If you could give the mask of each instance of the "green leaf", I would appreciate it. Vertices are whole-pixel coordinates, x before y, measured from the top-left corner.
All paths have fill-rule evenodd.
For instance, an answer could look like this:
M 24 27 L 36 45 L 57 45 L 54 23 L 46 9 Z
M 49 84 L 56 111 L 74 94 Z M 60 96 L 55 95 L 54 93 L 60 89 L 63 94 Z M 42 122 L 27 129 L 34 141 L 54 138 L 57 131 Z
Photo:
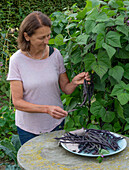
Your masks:
M 128 85 L 126 85 L 122 80 L 119 84 L 115 85 L 112 91 L 111 96 L 117 96 L 118 99 L 121 105 L 124 105 L 128 103 L 129 99 L 129 91 L 128 87 L 129 89 Z
M 121 48 L 123 49 L 118 49 L 118 51 L 117 51 L 115 56 L 118 58 L 125 59 L 129 59 L 129 52 L 124 49 L 126 48 Z
M 125 66 L 124 71 L 125 69 L 124 73 L 124 77 L 129 80 L 129 64 L 128 62 Z
M 76 27 L 76 23 L 73 23 L 71 24 L 67 26 L 66 25 L 66 29 L 70 29 L 71 28 Z
M 99 13 L 97 8 L 95 8 L 91 10 L 88 14 L 86 18 L 86 20 L 91 20 L 96 21 L 96 20 L 98 17 Z
M 99 75 L 101 79 L 106 72 L 107 72 L 108 68 L 98 63 L 96 63 L 92 65 L 92 69 L 98 74 L 96 75 Z
M 99 0 L 87 0 L 86 5 L 87 11 L 89 11 L 95 8 L 95 7 L 99 7 L 100 3 Z
M 99 23 L 93 28 L 92 32 L 94 33 L 101 34 L 99 33 L 105 34 L 105 23 Z
M 122 36 L 118 33 L 113 31 L 109 31 L 106 35 L 106 43 L 114 47 L 120 47 L 121 49 L 120 36 Z
M 6 120 L 5 120 L 2 118 L 0 118 L 0 127 L 4 127 L 5 123 L 6 125 Z
M 99 75 L 98 77 L 97 75 L 94 79 L 94 89 L 101 91 L 105 91 L 105 82 L 101 82 Z
M 90 31 L 91 33 L 96 24 L 95 22 L 91 20 L 87 20 L 85 23 L 85 28 L 87 35 L 88 33 L 89 35 Z
M 120 121 L 118 121 L 114 123 L 114 131 L 117 132 L 122 128 L 119 122 Z
M 55 39 L 50 39 L 49 42 L 49 44 L 55 44 Z
M 124 131 L 128 131 L 129 129 L 129 124 L 127 122 L 124 128 Z
M 118 83 L 120 82 L 124 73 L 124 69 L 120 66 L 116 66 L 114 67 L 109 70 L 109 75 L 113 77 Z
M 109 20 L 109 19 L 106 13 L 102 12 L 103 13 L 100 13 L 96 21 L 97 22 L 105 22 Z
M 70 58 L 72 63 L 76 64 L 80 62 L 81 62 L 82 58 L 81 57 L 81 51 L 77 49 L 78 50 L 76 50 L 72 53 L 71 58 Z
M 14 147 L 10 141 L 8 140 L 3 140 L 2 142 L 1 140 L 0 149 L 4 150 L 5 154 L 9 156 L 9 157 L 15 161 L 16 164 L 17 162 L 17 156 L 16 151 Z
M 113 8 L 117 8 L 115 9 L 122 7 L 123 7 L 124 4 L 123 3 L 121 0 L 110 0 L 108 4 L 110 4 L 108 5 L 112 7 Z
M 101 33 L 97 35 L 96 42 L 96 46 L 95 50 L 101 48 L 103 43 L 104 43 L 104 36 L 105 38 L 104 34 Z
M 82 53 L 82 57 L 83 56 L 88 53 L 88 51 L 95 43 L 96 42 L 91 42 L 93 43 L 90 43 L 84 47 L 84 52 Z
M 117 25 L 124 25 L 124 15 L 120 15 L 116 18 L 115 23 Z
M 97 125 L 89 124 L 87 128 L 90 129 L 95 129 L 99 130 L 98 126 Z
M 102 129 L 106 130 L 113 131 L 113 128 L 111 124 L 107 123 L 105 123 L 102 128 Z
M 100 116 L 105 114 L 106 112 L 104 107 L 97 101 L 96 101 L 92 103 L 90 108 L 90 112 L 94 115 L 97 116 L 101 117 Z
M 91 70 L 91 68 L 92 64 L 96 61 L 95 57 L 92 53 L 88 53 L 85 57 L 84 59 L 85 69 L 87 71 Z
M 110 46 L 105 43 L 103 43 L 102 46 L 105 50 L 106 49 L 107 52 L 110 59 L 112 58 L 112 57 L 116 52 L 115 48 L 114 48 Z
M 120 32 L 121 32 L 127 36 L 128 36 L 129 31 L 126 25 L 121 25 L 123 26 L 117 26 L 116 29 Z
M 120 100 L 121 105 L 124 105 L 128 103 L 129 101 L 129 93 L 123 92 L 118 94 L 117 95 L 119 102 Z
M 102 113 L 102 116 L 101 117 L 103 121 L 108 123 L 112 122 L 115 117 L 115 113 L 110 111 L 106 111 L 106 113 Z
M 122 80 L 119 84 L 115 85 L 112 91 L 111 96 L 117 96 L 117 94 L 122 93 L 126 87 L 126 85 Z
M 73 119 L 69 116 L 67 116 L 67 118 L 65 120 L 65 125 L 67 128 L 68 129 L 72 130 L 73 126 L 74 128 L 74 123 Z
M 89 35 L 85 34 L 81 34 L 83 35 L 79 35 L 76 39 L 77 44 L 83 45 L 84 43 L 86 46 L 87 40 L 89 37 Z
M 59 46 L 66 44 L 63 42 L 63 38 L 62 34 L 58 34 L 55 38 L 55 43 L 58 47 Z
M 107 150 L 103 149 L 101 149 L 99 153 L 99 154 L 103 155 L 111 153 Z
M 80 20 L 81 20 L 86 16 L 87 8 L 86 6 L 83 10 L 79 11 L 77 16 L 75 17 Z
M 113 104 L 115 104 L 115 108 L 120 118 L 125 119 L 123 112 L 123 107 L 121 105 L 118 101 L 118 100 L 115 99 L 115 103 Z
M 57 27 L 53 27 L 55 28 L 53 29 L 55 33 L 60 34 L 62 30 L 62 27 L 58 26 Z

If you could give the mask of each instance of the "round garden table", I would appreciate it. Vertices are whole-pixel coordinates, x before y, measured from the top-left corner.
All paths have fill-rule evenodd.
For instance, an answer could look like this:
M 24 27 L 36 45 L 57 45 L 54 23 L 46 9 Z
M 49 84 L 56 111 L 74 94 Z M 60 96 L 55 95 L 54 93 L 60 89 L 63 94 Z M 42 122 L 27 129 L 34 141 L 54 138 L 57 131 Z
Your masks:
M 129 170 L 129 138 L 125 137 L 125 138 L 127 142 L 127 147 L 122 151 L 116 154 L 111 156 L 107 156 L 103 159 L 102 163 L 99 163 L 97 159 L 94 157 L 90 157 L 77 155 L 70 152 L 66 150 L 61 146 L 58 145 L 58 141 L 53 138 L 57 137 L 61 137 L 63 133 L 64 135 L 64 131 L 60 130 L 62 131 L 57 131 L 43 134 L 30 140 L 23 145 L 21 147 L 18 152 L 17 158 L 19 166 L 23 169 L 28 170 Z

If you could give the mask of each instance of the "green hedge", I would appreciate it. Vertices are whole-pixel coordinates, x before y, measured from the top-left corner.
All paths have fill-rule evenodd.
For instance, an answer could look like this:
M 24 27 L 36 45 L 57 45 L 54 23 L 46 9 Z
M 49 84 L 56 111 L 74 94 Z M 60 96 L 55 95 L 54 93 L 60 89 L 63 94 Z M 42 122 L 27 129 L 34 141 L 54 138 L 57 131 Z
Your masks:
M 52 13 L 56 11 L 61 11 L 65 8 L 69 8 L 70 7 L 74 4 L 77 3 L 79 8 L 84 7 L 86 3 L 84 0 L 37 0 L 27 0 L 29 1 L 24 0 L 20 1 L 21 0 L 2 0 L 0 3 L 0 19 L 1 17 L 0 25 L 0 29 L 1 27 L 5 28 L 5 26 L 9 24 L 6 23 L 10 21 L 11 24 L 17 27 L 18 27 L 21 22 L 25 16 L 29 14 L 30 12 L 38 10 L 41 11 L 49 16 Z

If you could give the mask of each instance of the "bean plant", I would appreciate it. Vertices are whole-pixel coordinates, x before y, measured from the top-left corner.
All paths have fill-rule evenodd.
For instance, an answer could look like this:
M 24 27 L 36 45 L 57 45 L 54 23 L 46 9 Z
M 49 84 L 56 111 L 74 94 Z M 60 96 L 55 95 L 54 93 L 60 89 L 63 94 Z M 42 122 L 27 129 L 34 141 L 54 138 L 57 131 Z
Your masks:
M 73 94 L 69 95 L 62 94 L 62 100 L 66 110 L 77 108 L 76 111 L 70 113 L 66 119 L 65 124 L 65 128 L 67 131 L 72 130 L 83 127 L 86 128 L 90 128 L 110 130 L 111 131 L 128 135 L 129 127 L 129 57 L 129 1 L 115 0 L 106 0 L 102 1 L 96 0 L 86 0 L 86 6 L 82 9 L 78 8 L 77 4 L 72 5 L 72 10 L 67 10 L 63 12 L 56 12 L 51 15 L 51 18 L 53 25 L 52 29 L 54 37 L 56 34 L 56 37 L 50 40 L 50 44 L 54 44 L 60 49 L 63 56 L 68 75 L 71 80 L 76 74 L 77 74 L 83 71 L 89 72 L 93 76 L 94 88 L 94 94 L 91 99 L 91 103 L 89 107 L 88 99 L 86 105 L 81 108 L 78 108 L 83 99 L 82 92 L 83 86 L 79 85 Z

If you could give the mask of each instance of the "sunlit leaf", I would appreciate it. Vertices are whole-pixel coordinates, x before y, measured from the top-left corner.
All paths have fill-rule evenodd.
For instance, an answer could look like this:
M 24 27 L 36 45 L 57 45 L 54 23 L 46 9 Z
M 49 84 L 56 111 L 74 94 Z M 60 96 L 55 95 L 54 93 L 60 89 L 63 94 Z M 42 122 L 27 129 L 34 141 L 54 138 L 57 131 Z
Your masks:
M 106 43 L 114 47 L 121 47 L 120 38 L 121 35 L 118 33 L 113 31 L 109 31 L 106 35 Z
M 106 49 L 107 52 L 109 57 L 111 58 L 109 59 L 111 59 L 113 55 L 114 55 L 116 51 L 115 48 L 111 47 L 112 46 L 105 44 L 107 43 L 103 43 L 102 46 L 105 50 Z
M 109 70 L 109 75 L 111 76 L 116 80 L 118 81 L 116 82 L 120 82 L 122 78 L 124 73 L 124 69 L 120 66 L 116 66 L 114 67 Z

